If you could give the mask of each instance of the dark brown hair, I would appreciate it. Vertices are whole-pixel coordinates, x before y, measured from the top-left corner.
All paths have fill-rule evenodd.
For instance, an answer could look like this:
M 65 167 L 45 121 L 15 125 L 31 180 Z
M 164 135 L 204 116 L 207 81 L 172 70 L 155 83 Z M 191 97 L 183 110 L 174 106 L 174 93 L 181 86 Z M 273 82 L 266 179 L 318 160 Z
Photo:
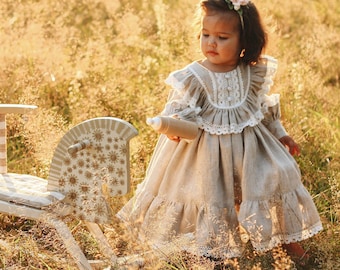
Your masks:
M 265 31 L 261 18 L 257 9 L 255 5 L 251 1 L 245 6 L 241 6 L 242 11 L 243 27 L 242 25 L 240 16 L 238 12 L 234 10 L 229 9 L 228 4 L 223 0 L 205 0 L 200 2 L 199 10 L 201 18 L 203 12 L 213 11 L 214 12 L 234 12 L 238 15 L 239 19 L 240 41 L 241 46 L 241 50 L 245 49 L 244 56 L 239 60 L 247 64 L 253 64 L 257 62 L 261 54 L 264 50 L 267 44 L 267 34 Z

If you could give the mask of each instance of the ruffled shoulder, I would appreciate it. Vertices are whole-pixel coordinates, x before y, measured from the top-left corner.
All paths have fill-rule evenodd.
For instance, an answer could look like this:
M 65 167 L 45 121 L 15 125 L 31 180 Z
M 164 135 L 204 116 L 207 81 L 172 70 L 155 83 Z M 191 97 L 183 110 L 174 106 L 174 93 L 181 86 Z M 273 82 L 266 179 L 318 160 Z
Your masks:
M 167 105 L 175 103 L 183 103 L 191 108 L 196 108 L 197 102 L 201 95 L 203 91 L 204 93 L 204 88 L 201 81 L 195 75 L 191 67 L 196 63 L 191 63 L 182 69 L 172 72 L 167 78 L 164 82 L 172 88 L 172 92 L 169 97 Z
M 251 73 L 252 73 L 250 86 L 253 90 L 262 92 L 260 93 L 263 94 L 267 94 L 270 90 L 270 88 L 273 84 L 273 79 L 276 73 L 278 65 L 277 59 L 273 57 L 267 55 L 263 55 L 255 65 L 251 67 Z
M 165 81 L 172 89 L 169 96 L 168 101 L 162 114 L 167 115 L 175 115 L 181 118 L 186 119 L 194 113 L 197 124 L 203 129 L 211 134 L 220 134 L 241 133 L 246 126 L 255 126 L 264 119 L 264 114 L 268 113 L 268 108 L 278 103 L 276 100 L 265 97 L 273 83 L 273 78 L 277 69 L 277 59 L 266 55 L 261 57 L 257 64 L 252 66 L 240 65 L 234 70 L 223 73 L 217 73 L 209 70 L 204 67 L 197 61 L 192 63 L 180 70 L 172 72 Z
M 196 80 L 194 75 L 190 69 L 191 64 L 181 69 L 173 72 L 169 74 L 169 75 L 165 81 L 165 83 L 172 87 L 174 89 L 178 91 L 182 91 L 186 88 L 193 86 L 193 87 L 198 85 L 198 81 Z

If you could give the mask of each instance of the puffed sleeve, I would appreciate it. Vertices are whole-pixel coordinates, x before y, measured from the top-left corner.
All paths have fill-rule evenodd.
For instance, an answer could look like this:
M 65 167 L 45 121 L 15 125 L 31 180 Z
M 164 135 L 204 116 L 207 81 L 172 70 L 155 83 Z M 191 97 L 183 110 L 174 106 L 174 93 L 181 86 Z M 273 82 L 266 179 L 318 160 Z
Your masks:
M 275 137 L 279 139 L 287 135 L 287 133 L 280 120 L 281 116 L 280 105 L 280 94 L 269 94 L 271 86 L 273 85 L 273 79 L 276 73 L 277 69 L 277 60 L 273 57 L 264 55 L 257 64 L 253 67 L 253 78 L 252 85 L 257 91 L 258 96 L 261 103 L 261 109 L 264 116 L 262 122 Z
M 168 98 L 167 102 L 163 111 L 161 114 L 168 116 L 174 116 L 178 118 L 187 120 L 192 121 L 196 121 L 197 114 L 200 112 L 201 108 L 197 105 L 197 101 L 199 98 L 199 89 L 201 86 L 193 74 L 186 67 L 184 69 L 171 73 L 165 81 L 165 83 L 171 87 Z

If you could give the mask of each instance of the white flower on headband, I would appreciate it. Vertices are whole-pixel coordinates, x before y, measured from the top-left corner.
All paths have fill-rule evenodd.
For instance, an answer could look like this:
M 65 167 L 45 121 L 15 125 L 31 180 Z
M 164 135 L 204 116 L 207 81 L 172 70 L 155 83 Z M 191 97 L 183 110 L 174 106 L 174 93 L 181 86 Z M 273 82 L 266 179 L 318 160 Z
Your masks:
M 239 11 L 241 6 L 243 6 L 247 5 L 250 1 L 251 0 L 225 0 L 231 9 L 233 8 L 235 11 Z
M 242 11 L 241 6 L 246 6 L 252 1 L 248 0 L 225 0 L 230 10 L 234 10 L 238 13 L 240 18 L 241 24 L 242 29 L 244 30 L 243 12 L 243 9 Z

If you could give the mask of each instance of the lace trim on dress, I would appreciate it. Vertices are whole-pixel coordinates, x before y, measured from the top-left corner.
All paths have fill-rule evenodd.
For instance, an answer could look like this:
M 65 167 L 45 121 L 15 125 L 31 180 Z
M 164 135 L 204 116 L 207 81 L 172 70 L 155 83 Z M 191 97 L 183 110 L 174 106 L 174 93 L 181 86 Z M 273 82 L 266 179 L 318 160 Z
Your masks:
M 147 242 L 161 251 L 175 251 L 181 249 L 189 251 L 195 254 L 223 258 L 238 257 L 242 251 L 242 245 L 240 237 L 240 232 L 238 227 L 231 227 L 231 223 L 227 222 L 226 219 L 220 224 L 221 211 L 225 211 L 222 207 L 217 209 L 212 206 L 196 203 L 185 204 L 180 202 L 169 201 L 165 197 L 158 195 L 154 195 L 146 190 L 144 190 L 142 185 L 139 185 L 136 192 L 137 199 L 128 203 L 117 215 L 121 219 L 137 233 L 143 242 Z M 297 211 L 302 211 L 293 207 L 297 204 L 289 205 L 292 198 L 288 195 L 285 208 L 288 211 L 281 214 L 282 208 L 272 205 L 267 207 L 265 204 L 270 201 L 255 201 L 251 202 L 261 211 L 252 211 L 255 209 L 249 209 L 246 220 L 243 215 L 239 212 L 239 218 L 249 224 L 248 225 L 241 221 L 240 225 L 249 232 L 249 238 L 254 248 L 258 251 L 267 251 L 280 244 L 301 241 L 306 239 L 316 234 L 322 230 L 322 225 L 318 216 L 312 215 L 307 215 L 303 212 L 299 212 L 301 220 L 297 223 L 289 218 L 284 220 L 294 222 L 293 226 L 297 225 L 296 230 L 287 229 L 286 224 L 278 223 L 276 215 L 280 216 L 285 213 L 290 217 Z M 312 206 L 312 201 L 306 200 L 306 190 L 301 186 L 294 191 L 286 194 L 299 196 L 304 209 Z M 179 236 L 174 228 L 183 225 L 184 231 Z M 267 227 L 263 221 L 267 220 L 271 225 Z M 177 223 L 184 220 L 185 225 Z M 262 213 L 264 214 L 259 216 L 253 213 Z M 193 217 L 192 212 L 198 212 Z M 278 205 L 282 205 L 281 198 Z
M 193 93 L 185 89 L 188 88 L 197 88 L 202 86 L 197 82 L 196 84 L 189 86 L 185 84 L 189 82 L 187 80 L 193 77 L 193 74 L 184 69 L 180 71 L 180 75 L 184 77 L 180 80 L 175 77 L 176 72 L 171 73 L 165 81 L 166 84 L 170 85 L 173 89 L 173 94 L 172 92 L 173 97 L 169 97 L 168 103 L 165 106 L 164 114 L 171 114 L 178 113 L 185 108 L 189 107 L 194 110 L 198 113 L 201 108 L 196 106 L 199 94 L 199 91 L 193 91 Z M 191 81 L 190 83 L 192 83 L 192 79 Z
M 174 77 L 172 72 L 165 81 L 166 84 L 170 85 L 175 89 L 181 92 L 185 87 L 185 84 L 181 81 L 177 80 L 175 76 Z
M 225 115 L 225 119 L 232 118 L 237 119 L 230 123 L 216 124 L 204 115 L 197 117 L 197 122 L 200 127 L 211 134 L 218 134 L 216 135 L 235 133 L 241 133 L 246 126 L 256 126 L 264 117 L 260 104 L 257 104 L 257 110 L 251 110 L 244 108 L 246 107 L 247 99 L 249 99 L 250 81 L 250 67 L 248 66 L 244 67 L 246 82 L 245 86 L 240 66 L 238 67 L 230 72 L 220 73 L 213 72 L 203 67 L 209 76 L 212 90 L 209 91 L 209 88 L 194 67 L 189 67 L 190 70 L 204 88 L 206 96 L 210 103 L 215 109 L 213 110 L 221 112 L 221 118 Z M 197 101 L 197 97 L 193 97 L 186 102 L 191 106 L 194 107 Z M 246 114 L 246 117 L 237 117 L 237 115 L 242 115 Z M 216 115 L 212 117 L 217 116 L 218 112 L 215 112 Z
M 239 220 L 241 225 L 248 233 L 254 249 L 261 251 L 267 251 L 278 245 L 301 241 L 311 237 L 322 230 L 322 225 L 314 204 L 305 187 L 300 183 L 294 190 L 280 194 L 276 194 L 275 197 L 271 197 L 257 200 L 247 200 L 242 202 L 239 214 Z M 304 209 L 312 209 L 307 215 Z
M 278 65 L 276 59 L 270 56 L 265 55 L 261 58 L 257 66 L 255 66 L 252 84 L 251 87 L 259 88 L 258 94 L 261 105 L 262 111 L 264 114 L 268 111 L 268 107 L 272 107 L 279 103 L 279 100 L 274 97 L 265 95 L 269 93 L 270 89 L 273 84 L 273 79 L 276 73 Z M 275 104 L 273 103 L 275 100 Z
M 169 255 L 178 253 L 180 251 L 186 251 L 190 253 L 198 256 L 202 256 L 220 259 L 241 257 L 244 247 L 238 246 L 230 247 L 226 242 L 222 245 L 217 247 L 201 246 L 196 244 L 196 238 L 194 233 L 187 233 L 180 236 L 174 237 L 169 241 L 151 242 L 151 246 L 156 250 L 160 252 L 160 254 L 168 258 Z M 148 241 L 148 239 L 143 239 L 144 241 Z
M 239 107 L 246 99 L 249 91 L 250 69 L 247 65 L 247 80 L 248 84 L 244 88 L 244 83 L 239 65 L 236 69 L 229 72 L 223 73 L 219 73 L 208 71 L 212 84 L 213 94 L 212 92 L 211 96 L 207 90 L 208 98 L 211 104 L 217 108 L 224 109 L 228 108 L 229 109 Z
M 240 106 L 244 103 L 247 98 L 250 86 L 250 67 L 246 65 L 246 81 L 247 83 L 245 87 L 241 71 L 240 66 L 237 66 L 237 68 L 229 72 L 225 72 L 221 73 L 213 72 L 203 67 L 206 71 L 210 78 L 210 81 L 212 85 L 212 94 L 207 85 L 193 67 L 188 69 L 192 72 L 203 87 L 207 95 L 207 97 L 210 103 L 211 104 L 218 109 L 231 109 L 236 108 Z M 191 103 L 192 101 L 188 101 Z
M 270 98 L 266 96 L 273 82 L 272 78 L 276 72 L 277 64 L 276 59 L 269 57 L 264 57 L 254 66 L 249 66 L 241 65 L 229 72 L 221 73 L 213 72 L 207 69 L 197 62 L 193 62 L 182 70 L 174 72 L 164 81 L 173 88 L 173 98 L 168 101 L 165 114 L 178 114 L 187 106 L 199 112 L 197 116 L 197 122 L 200 127 L 211 134 L 222 134 L 241 133 L 248 126 L 252 127 L 257 125 L 264 119 L 264 115 L 268 113 L 269 107 L 273 105 L 273 101 L 278 104 L 278 100 Z M 207 100 L 210 102 L 203 102 Z
M 291 243 L 298 242 L 308 239 L 320 232 L 323 228 L 321 222 L 319 222 L 310 228 L 298 233 L 290 235 L 288 237 L 285 235 L 279 235 L 273 236 L 271 240 L 267 242 L 253 244 L 253 248 L 257 251 L 261 252 L 265 252 L 270 250 L 277 246 L 281 245 L 282 243 L 287 244 Z
M 125 222 L 127 226 L 134 230 L 138 235 L 139 239 L 165 254 L 182 250 L 186 250 L 193 253 L 193 254 L 224 258 L 237 257 L 241 255 L 242 249 L 238 228 L 226 221 L 226 216 L 221 222 L 219 219 L 223 212 L 226 213 L 226 209 L 200 203 L 185 204 L 180 202 L 169 201 L 164 196 L 158 195 L 154 195 L 144 189 L 141 193 L 142 185 L 139 185 L 136 192 L 138 198 L 132 202 L 131 201 L 116 215 Z M 178 235 L 176 231 L 180 225 L 186 231 Z M 177 223 L 182 220 L 185 225 Z M 197 210 L 196 216 L 191 214 Z M 149 209 L 144 213 L 143 209 Z
M 233 123 L 229 125 L 225 124 L 224 125 L 220 125 L 214 124 L 208 121 L 207 121 L 201 117 L 197 117 L 197 122 L 199 126 L 199 127 L 203 129 L 211 134 L 221 135 L 223 134 L 240 133 L 248 126 L 252 127 L 257 125 L 264 117 L 262 112 L 259 110 L 253 115 L 251 115 L 247 121 L 239 124 Z

